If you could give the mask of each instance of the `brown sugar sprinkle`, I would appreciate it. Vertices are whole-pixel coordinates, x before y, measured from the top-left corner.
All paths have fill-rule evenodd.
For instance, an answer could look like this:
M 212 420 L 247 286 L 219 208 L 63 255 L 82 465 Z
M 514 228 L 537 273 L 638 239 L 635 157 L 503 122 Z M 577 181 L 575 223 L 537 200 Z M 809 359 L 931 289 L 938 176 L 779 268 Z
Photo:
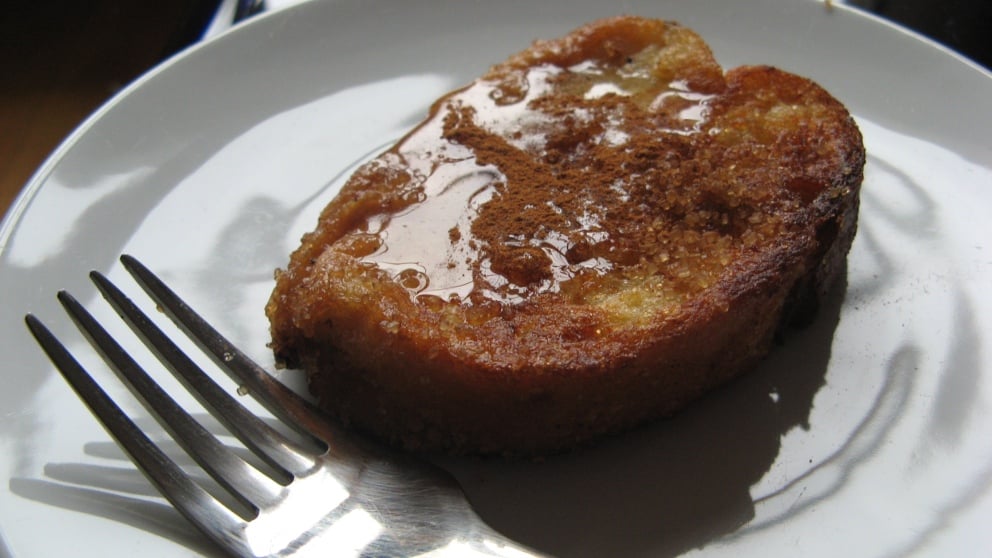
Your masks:
M 408 173 L 381 166 L 368 171 L 367 186 L 394 200 L 338 242 L 341 249 L 391 274 L 416 299 L 435 307 L 439 300 L 465 304 L 519 305 L 540 294 L 555 294 L 573 302 L 611 305 L 611 292 L 628 292 L 632 283 L 643 283 L 640 294 L 659 304 L 675 304 L 715 283 L 735 259 L 788 231 L 788 213 L 798 211 L 822 185 L 806 179 L 803 160 L 810 148 L 791 139 L 816 119 L 816 107 L 766 93 L 749 100 L 739 84 L 727 83 L 718 67 L 679 72 L 676 55 L 653 43 L 627 56 L 556 60 L 551 53 L 543 66 L 512 60 L 438 103 L 433 117 L 394 149 L 396 167 L 413 169 Z M 400 194 L 390 193 L 388 184 L 407 179 Z M 475 313 L 490 317 L 492 309 Z M 791 148 L 797 156 L 783 158 Z

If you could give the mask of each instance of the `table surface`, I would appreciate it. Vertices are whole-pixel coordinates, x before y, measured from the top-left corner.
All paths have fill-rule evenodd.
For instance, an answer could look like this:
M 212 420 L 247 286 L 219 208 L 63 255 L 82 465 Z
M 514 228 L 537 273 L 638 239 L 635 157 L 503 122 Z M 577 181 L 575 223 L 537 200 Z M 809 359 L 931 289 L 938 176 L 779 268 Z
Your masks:
M 4 214 L 12 201 L 44 160 L 75 127 L 116 92 L 155 65 L 199 39 L 217 9 L 218 1 L 178 0 L 167 2 L 118 2 L 114 0 L 92 0 L 88 2 L 22 2 L 6 8 L 0 18 L 0 136 L 0 215 Z M 962 53 L 986 67 L 992 67 L 992 43 L 985 34 L 992 21 L 992 3 L 988 0 L 852 0 L 848 3 L 906 25 Z

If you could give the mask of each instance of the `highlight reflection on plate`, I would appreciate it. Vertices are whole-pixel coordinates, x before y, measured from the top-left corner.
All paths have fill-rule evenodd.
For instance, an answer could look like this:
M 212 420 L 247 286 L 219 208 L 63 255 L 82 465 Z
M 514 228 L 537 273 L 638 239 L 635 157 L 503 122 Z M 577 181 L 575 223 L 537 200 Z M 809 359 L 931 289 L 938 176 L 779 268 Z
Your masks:
M 629 1 L 618 7 L 596 1 L 417 3 L 385 1 L 309 3 L 267 15 L 181 56 L 126 90 L 72 136 L 35 178 L 0 228 L 0 343 L 5 360 L 0 398 L 0 469 L 8 480 L 0 498 L 0 533 L 10 555 L 152 556 L 215 552 L 133 469 L 33 345 L 20 319 L 34 311 L 79 349 L 83 343 L 62 319 L 53 294 L 66 287 L 86 303 L 96 297 L 84 276 L 91 267 L 122 278 L 115 259 L 123 250 L 139 256 L 260 362 L 271 363 L 263 309 L 272 275 L 355 165 L 379 152 L 423 117 L 430 102 L 536 38 L 556 36 L 585 21 L 621 11 L 678 20 L 702 33 L 724 66 L 767 62 L 815 79 L 848 105 L 862 127 L 869 155 L 858 235 L 849 259 L 847 283 L 810 328 L 792 333 L 760 369 L 673 418 L 584 451 L 534 464 L 441 459 L 460 479 L 482 516 L 510 537 L 555 555 L 698 556 L 973 555 L 992 548 L 985 524 L 992 513 L 992 365 L 986 341 L 992 328 L 992 250 L 988 208 L 992 207 L 992 152 L 985 133 L 992 128 L 991 76 L 928 43 L 854 12 L 796 0 L 701 3 Z M 277 371 L 282 378 L 300 384 L 293 371 Z

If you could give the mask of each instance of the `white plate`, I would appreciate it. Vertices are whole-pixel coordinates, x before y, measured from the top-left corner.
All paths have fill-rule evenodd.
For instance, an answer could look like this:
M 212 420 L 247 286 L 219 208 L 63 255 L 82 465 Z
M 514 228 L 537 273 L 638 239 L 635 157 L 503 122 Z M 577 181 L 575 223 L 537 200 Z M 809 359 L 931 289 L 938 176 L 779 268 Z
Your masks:
M 678 417 L 576 454 L 536 463 L 445 462 L 461 479 L 482 516 L 514 539 L 558 555 L 844 556 L 985 555 L 992 549 L 987 523 L 992 514 L 992 349 L 992 282 L 992 141 L 992 80 L 987 72 L 912 34 L 846 9 L 798 0 L 695 2 L 623 1 L 408 2 L 358 0 L 304 4 L 254 20 L 165 64 L 122 93 L 83 125 L 49 160 L 11 210 L 0 231 L 0 353 L 3 357 L 0 408 L 0 529 L 8 552 L 15 556 L 159 556 L 216 551 L 146 486 L 36 348 L 22 324 L 22 315 L 34 311 L 77 348 L 83 346 L 53 299 L 57 289 L 68 288 L 103 317 L 109 315 L 84 276 L 89 269 L 104 270 L 130 287 L 114 258 L 123 251 L 138 255 L 263 363 L 271 363 L 263 308 L 272 276 L 352 166 L 395 139 L 423 116 L 431 100 L 539 37 L 554 37 L 590 19 L 625 12 L 679 20 L 703 34 L 724 66 L 764 62 L 814 78 L 848 105 L 862 126 L 869 154 L 859 232 L 850 258 L 848 287 L 811 328 L 792 335 L 757 372 L 714 394 Z

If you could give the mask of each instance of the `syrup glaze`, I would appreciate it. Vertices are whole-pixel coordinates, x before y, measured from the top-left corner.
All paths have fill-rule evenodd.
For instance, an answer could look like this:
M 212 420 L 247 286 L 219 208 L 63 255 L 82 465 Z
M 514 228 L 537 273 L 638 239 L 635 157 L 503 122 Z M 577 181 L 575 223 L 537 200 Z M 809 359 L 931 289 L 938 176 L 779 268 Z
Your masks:
M 336 242 L 367 268 L 387 273 L 418 302 L 517 305 L 545 293 L 559 293 L 574 302 L 593 304 L 631 314 L 639 306 L 672 307 L 714 282 L 738 253 L 780 232 L 779 208 L 765 202 L 771 195 L 747 181 L 748 153 L 740 165 L 720 166 L 720 159 L 743 139 L 726 133 L 711 115 L 727 85 L 719 67 L 680 67 L 681 59 L 699 60 L 692 52 L 673 52 L 662 43 L 650 42 L 630 49 L 563 59 L 546 52 L 544 60 L 512 60 L 466 87 L 438 100 L 429 118 L 392 149 L 355 174 L 358 185 L 400 184 L 392 200 Z

